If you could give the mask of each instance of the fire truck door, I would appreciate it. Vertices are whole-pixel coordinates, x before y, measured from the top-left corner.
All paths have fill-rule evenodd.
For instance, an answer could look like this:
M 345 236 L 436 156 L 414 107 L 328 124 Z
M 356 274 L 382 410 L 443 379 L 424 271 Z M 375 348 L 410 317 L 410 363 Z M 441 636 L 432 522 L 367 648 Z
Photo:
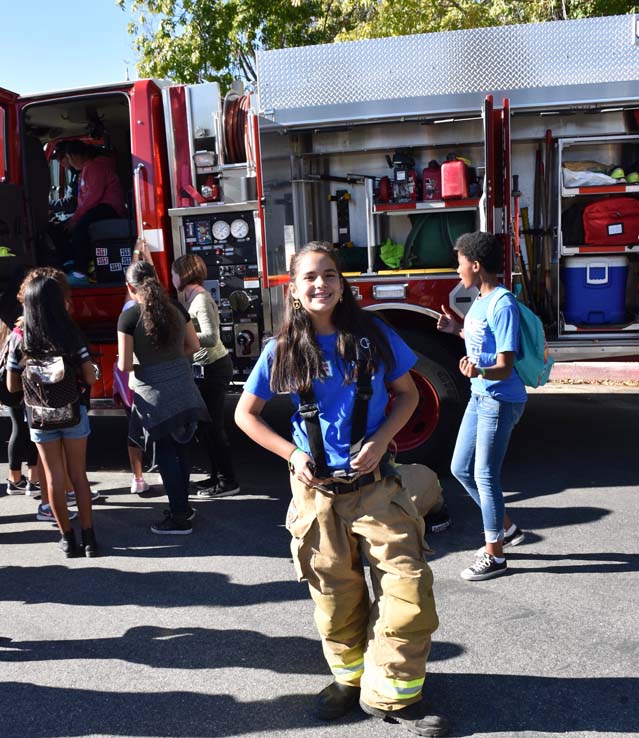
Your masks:
M 494 107 L 492 95 L 486 97 L 482 113 L 484 128 L 485 176 L 483 193 L 480 207 L 481 229 L 499 235 L 504 243 L 505 251 L 504 271 L 506 276 L 506 282 L 509 287 L 512 263 L 511 248 L 511 155 L 510 132 L 510 108 L 508 99 L 504 99 L 502 108 Z
M 294 196 L 292 180 L 292 150 L 289 136 L 282 127 L 260 116 L 259 121 L 259 136 L 262 188 L 262 208 L 265 262 L 262 266 L 265 286 L 273 287 L 288 281 L 288 266 L 290 257 L 295 251 L 296 241 L 295 224 L 300 218 L 296 217 L 297 203 Z
M 134 202 L 138 235 L 146 240 L 153 254 L 154 263 L 160 280 L 166 285 L 170 285 L 170 265 L 173 253 L 170 247 L 170 223 L 168 212 L 170 201 L 170 191 L 164 122 L 163 103 L 160 88 L 152 80 L 143 80 L 134 83 L 131 95 L 131 128 Z
M 510 103 L 508 99 L 504 99 L 500 117 L 502 133 L 502 150 L 503 174 L 502 178 L 503 186 L 503 222 L 502 229 L 505 248 L 504 252 L 505 256 L 503 266 L 506 286 L 510 289 L 512 288 L 512 278 L 513 266 L 512 262 L 513 250 L 513 236 L 512 186 L 511 147 L 511 139 L 510 130 L 511 116 Z
M 22 184 L 17 107 L 18 94 L 0 88 L 0 291 L 17 264 L 27 260 L 26 224 L 25 207 Z

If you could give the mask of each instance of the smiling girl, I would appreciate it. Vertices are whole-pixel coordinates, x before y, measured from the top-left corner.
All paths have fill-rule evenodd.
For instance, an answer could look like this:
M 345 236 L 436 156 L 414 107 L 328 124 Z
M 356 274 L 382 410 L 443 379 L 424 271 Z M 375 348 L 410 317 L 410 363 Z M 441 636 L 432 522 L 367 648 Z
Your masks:
M 316 607 L 315 619 L 334 680 L 318 695 L 317 716 L 328 721 L 345 715 L 359 699 L 363 711 L 381 718 L 391 717 L 420 735 L 445 735 L 447 721 L 420 704 L 431 635 L 438 625 L 432 589 L 432 573 L 423 559 L 424 524 L 388 458 L 388 444 L 411 416 L 419 398 L 409 371 L 416 359 L 412 351 L 389 326 L 359 308 L 329 244 L 312 242 L 293 255 L 285 316 L 280 333 L 265 348 L 247 382 L 235 413 L 236 424 L 259 444 L 288 461 L 292 496 L 286 525 L 292 535 L 292 550 L 298 579 L 307 581 Z M 298 408 L 292 419 L 293 442 L 276 433 L 260 416 L 265 404 L 275 393 L 290 393 Z M 364 575 L 363 556 L 369 561 L 375 598 L 371 604 Z M 387 416 L 388 387 L 395 399 Z

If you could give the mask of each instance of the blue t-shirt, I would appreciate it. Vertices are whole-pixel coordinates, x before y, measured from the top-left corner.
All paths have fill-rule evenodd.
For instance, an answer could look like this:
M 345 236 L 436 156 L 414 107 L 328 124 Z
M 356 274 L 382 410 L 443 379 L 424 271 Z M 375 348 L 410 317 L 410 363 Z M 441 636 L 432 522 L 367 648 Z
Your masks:
M 511 352 L 517 353 L 519 349 L 519 332 L 520 328 L 519 311 L 514 296 L 508 292 L 503 292 L 494 305 L 492 318 L 494 333 L 488 323 L 487 316 L 488 307 L 495 296 L 492 292 L 483 297 L 477 296 L 464 320 L 464 337 L 467 355 L 474 364 L 479 367 L 495 366 L 498 353 Z M 488 380 L 478 377 L 471 379 L 471 390 L 474 394 L 491 396 L 499 400 L 509 402 L 525 402 L 527 398 L 525 387 L 514 368 L 511 377 L 503 380 Z
M 327 372 L 326 379 L 313 381 L 313 389 L 319 409 L 320 420 L 328 467 L 349 470 L 351 423 L 355 395 L 356 382 L 344 385 L 344 367 L 336 354 L 337 334 L 316 335 L 324 359 Z M 395 331 L 380 321 L 379 323 L 388 339 L 395 358 L 395 367 L 389 373 L 382 363 L 371 378 L 373 395 L 368 405 L 366 438 L 375 433 L 384 421 L 388 397 L 385 382 L 393 381 L 406 373 L 415 364 L 416 356 Z M 272 340 L 265 347 L 245 385 L 245 391 L 267 401 L 275 395 L 270 387 L 270 375 L 276 341 Z M 310 447 L 304 423 L 297 408 L 292 418 L 294 443 L 310 454 Z M 299 395 L 292 393 L 290 398 L 299 407 Z

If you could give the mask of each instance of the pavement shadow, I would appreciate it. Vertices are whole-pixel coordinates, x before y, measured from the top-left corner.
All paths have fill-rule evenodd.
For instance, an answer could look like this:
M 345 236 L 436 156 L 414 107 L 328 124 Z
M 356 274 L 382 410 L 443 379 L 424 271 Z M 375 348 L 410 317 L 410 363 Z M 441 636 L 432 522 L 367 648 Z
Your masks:
M 193 523 L 193 534 L 188 536 L 159 536 L 150 532 L 150 525 L 162 519 L 163 511 L 169 507 L 166 498 L 163 494 L 160 500 L 153 497 L 133 500 L 116 498 L 113 505 L 105 504 L 95 511 L 95 525 L 104 556 L 154 558 L 236 556 L 254 556 L 290 559 L 290 536 L 284 527 L 288 501 L 274 497 L 242 495 L 214 500 L 200 500 L 191 497 L 189 501 L 196 513 Z M 259 536 L 247 534 L 252 530 L 260 530 Z
M 266 603 L 295 601 L 308 598 L 307 587 L 295 581 L 272 581 L 249 585 L 237 584 L 224 575 L 212 572 L 158 570 L 143 572 L 127 572 L 100 566 L 89 566 L 86 559 L 70 560 L 68 566 L 58 565 L 34 567 L 4 566 L 0 570 L 0 601 L 22 601 L 26 604 L 45 603 L 104 607 L 109 606 L 132 605 L 155 608 L 166 608 L 199 606 L 220 607 L 240 607 Z
M 639 554 L 607 552 L 587 553 L 549 554 L 528 553 L 518 548 L 508 552 L 508 561 L 514 564 L 518 561 L 524 561 L 538 563 L 538 567 L 527 565 L 521 573 L 529 574 L 534 572 L 560 574 L 617 573 L 629 573 L 639 571 Z
M 522 420 L 514 430 L 504 467 L 504 490 L 517 489 L 510 499 L 516 501 L 557 493 L 567 489 L 601 488 L 635 486 L 637 478 L 636 448 L 627 440 L 639 436 L 639 393 L 599 393 L 562 396 L 561 404 L 554 395 L 531 396 Z M 614 462 L 608 464 L 601 448 L 614 449 Z
M 301 637 L 272 637 L 252 630 L 192 628 L 167 628 L 148 626 L 132 627 L 119 637 L 29 641 L 19 641 L 0 637 L 0 662 L 17 662 L 84 659 L 99 660 L 119 660 L 159 668 L 216 669 L 239 667 L 270 670 L 288 674 L 326 674 L 326 667 L 319 641 Z
M 433 559 L 440 558 L 446 554 L 462 551 L 476 551 L 482 544 L 484 539 L 480 510 L 463 490 L 458 494 L 446 494 L 446 500 L 451 516 L 451 527 L 444 532 L 428 535 L 428 543 L 434 552 Z M 544 531 L 556 529 L 567 526 L 581 526 L 598 522 L 611 514 L 611 510 L 601 507 L 585 506 L 563 507 L 523 507 L 519 505 L 510 511 L 526 533 L 526 544 L 535 543 L 545 539 Z M 523 550 L 522 547 L 508 549 L 508 559 L 514 558 L 514 553 Z M 505 503 L 508 510 L 508 502 L 514 497 L 509 495 Z
M 295 674 L 325 674 L 327 666 L 322 654 L 319 640 L 300 637 L 268 636 L 252 630 L 191 628 L 167 628 L 148 626 L 132 627 L 119 637 L 26 641 L 20 641 L 0 637 L 0 662 L 48 661 L 81 659 L 102 660 L 119 660 L 159 668 L 216 669 L 237 667 L 272 670 L 278 673 Z M 428 662 L 442 661 L 460 656 L 465 651 L 460 645 L 448 642 L 434 642 Z
M 546 677 L 531 675 L 438 673 L 428 680 L 430 700 L 450 718 L 452 726 L 451 736 L 467 736 L 476 733 L 515 735 L 527 733 L 548 736 L 565 734 L 594 735 L 608 735 L 620 733 L 635 735 L 639 724 L 639 704 L 636 699 L 639 678 L 620 677 L 580 678 Z
M 3 738 L 65 738 L 76 735 L 143 736 L 164 736 L 168 738 L 197 738 L 245 735 L 257 732 L 278 736 L 288 730 L 320 727 L 312 714 L 314 695 L 293 694 L 265 700 L 240 702 L 229 695 L 186 692 L 112 692 L 41 686 L 27 683 L 5 682 L 0 686 L 8 704 L 29 704 L 28 712 L 11 711 L 3 718 Z M 476 674 L 437 674 L 429 678 L 429 699 L 451 719 L 451 736 L 467 736 L 477 733 L 503 734 L 510 735 L 527 732 L 551 736 L 567 733 L 636 734 L 639 714 L 635 696 L 639 687 L 639 678 L 551 678 L 531 676 Z M 368 735 L 389 735 L 387 726 L 355 709 L 346 719 L 331 725 L 332 736 L 351 735 L 354 727 L 361 729 L 366 719 Z

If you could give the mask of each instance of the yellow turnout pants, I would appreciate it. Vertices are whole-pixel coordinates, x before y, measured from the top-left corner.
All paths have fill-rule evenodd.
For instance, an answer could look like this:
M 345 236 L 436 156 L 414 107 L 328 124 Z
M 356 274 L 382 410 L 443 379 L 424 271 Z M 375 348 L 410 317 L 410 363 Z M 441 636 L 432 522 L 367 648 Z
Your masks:
M 322 639 L 324 655 L 337 682 L 361 687 L 361 698 L 367 704 L 387 710 L 399 709 L 420 700 L 432 634 L 439 624 L 432 589 L 432 572 L 423 559 L 424 521 L 419 515 L 408 493 L 393 476 L 346 494 L 336 494 L 308 487 L 291 475 L 293 497 L 287 518 L 287 527 L 293 536 L 291 546 L 298 579 L 307 581 L 315 604 L 315 621 Z M 369 561 L 374 598 L 371 602 L 364 575 L 362 555 Z

